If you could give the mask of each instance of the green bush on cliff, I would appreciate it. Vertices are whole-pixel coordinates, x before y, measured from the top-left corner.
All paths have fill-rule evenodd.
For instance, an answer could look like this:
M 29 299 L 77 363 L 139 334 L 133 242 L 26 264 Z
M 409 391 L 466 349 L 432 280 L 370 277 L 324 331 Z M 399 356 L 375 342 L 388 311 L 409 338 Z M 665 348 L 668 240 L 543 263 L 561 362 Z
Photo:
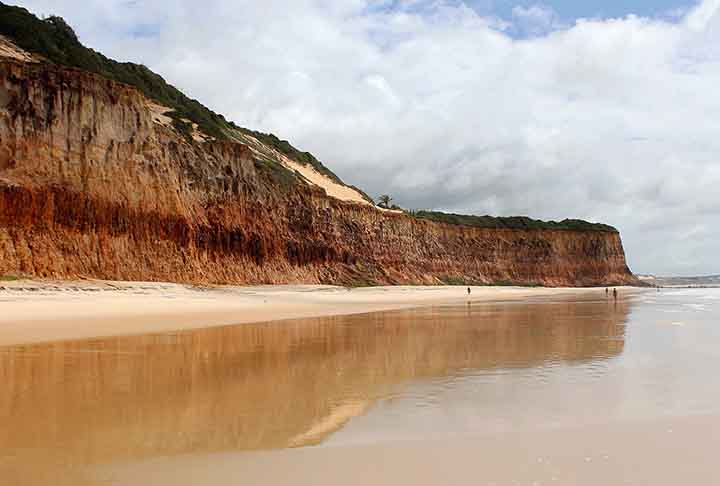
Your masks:
M 442 223 L 492 229 L 504 229 L 535 230 L 539 229 L 612 232 L 618 232 L 616 228 L 608 225 L 573 219 L 566 219 L 560 222 L 535 220 L 531 218 L 522 216 L 512 217 L 499 217 L 485 216 L 463 215 L 433 211 L 420 210 L 408 212 L 414 217 Z

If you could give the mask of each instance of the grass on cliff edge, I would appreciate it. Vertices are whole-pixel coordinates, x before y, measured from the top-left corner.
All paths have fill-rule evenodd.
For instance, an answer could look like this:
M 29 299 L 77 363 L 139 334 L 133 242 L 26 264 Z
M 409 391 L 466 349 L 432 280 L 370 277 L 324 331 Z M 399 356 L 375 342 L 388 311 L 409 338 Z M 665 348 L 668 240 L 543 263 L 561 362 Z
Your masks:
M 566 219 L 561 222 L 536 220 L 525 216 L 505 217 L 463 215 L 433 211 L 419 210 L 408 213 L 418 218 L 449 224 L 491 229 L 537 230 L 536 229 L 610 232 L 617 233 L 617 229 L 611 226 L 603 224 L 574 219 Z
M 173 124 L 181 134 L 187 135 L 189 124 L 181 119 L 188 119 L 195 123 L 206 134 L 221 140 L 229 138 L 227 132 L 231 130 L 241 130 L 298 162 L 305 165 L 310 165 L 323 174 L 340 183 L 340 179 L 311 154 L 297 149 L 288 142 L 272 135 L 241 128 L 203 105 L 197 100 L 191 99 L 144 65 L 127 62 L 118 62 L 82 44 L 73 30 L 63 18 L 56 16 L 40 19 L 22 7 L 10 6 L 0 2 L 0 33 L 14 41 L 18 46 L 53 63 L 76 68 L 95 73 L 110 79 L 133 86 L 149 98 L 175 110 L 167 114 L 175 120 Z

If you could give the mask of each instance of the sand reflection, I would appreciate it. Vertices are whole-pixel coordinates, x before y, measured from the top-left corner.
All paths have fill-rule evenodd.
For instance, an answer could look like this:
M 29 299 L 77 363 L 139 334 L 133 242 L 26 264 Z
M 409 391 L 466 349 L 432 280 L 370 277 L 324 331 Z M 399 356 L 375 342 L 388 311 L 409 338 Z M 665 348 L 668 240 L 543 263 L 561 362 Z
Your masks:
M 320 443 L 354 417 L 363 414 L 377 402 L 408 383 L 488 368 L 540 366 L 549 361 L 570 362 L 610 358 L 624 351 L 624 327 L 631 304 L 581 303 L 566 302 L 551 304 L 521 304 L 429 309 L 358 316 L 299 320 L 293 322 L 206 329 L 174 334 L 127 337 L 0 348 L 0 468 L 3 458 L 52 456 L 55 462 L 79 466 L 184 454 L 294 447 Z

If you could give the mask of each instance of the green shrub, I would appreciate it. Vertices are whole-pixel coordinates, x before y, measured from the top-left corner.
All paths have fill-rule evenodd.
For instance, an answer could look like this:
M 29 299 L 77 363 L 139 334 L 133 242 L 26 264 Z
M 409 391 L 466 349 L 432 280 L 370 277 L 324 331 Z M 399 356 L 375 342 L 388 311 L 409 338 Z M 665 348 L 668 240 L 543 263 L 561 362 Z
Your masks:
M 441 282 L 445 285 L 452 286 L 465 286 L 470 284 L 462 277 L 452 276 L 445 276 L 439 278 Z
M 442 223 L 474 227 L 482 228 L 499 229 L 538 230 L 538 229 L 611 232 L 615 233 L 619 231 L 612 226 L 575 219 L 566 219 L 560 222 L 535 220 L 525 216 L 505 217 L 463 215 L 423 210 L 409 211 L 414 217 Z

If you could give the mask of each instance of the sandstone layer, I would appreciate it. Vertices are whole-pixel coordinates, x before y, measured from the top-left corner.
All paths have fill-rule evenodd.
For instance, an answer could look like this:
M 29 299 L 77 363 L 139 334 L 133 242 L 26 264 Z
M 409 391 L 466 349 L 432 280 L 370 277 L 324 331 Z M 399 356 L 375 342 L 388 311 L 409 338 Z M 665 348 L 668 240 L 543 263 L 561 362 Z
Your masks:
M 333 198 L 298 174 L 259 158 L 255 149 L 240 141 L 194 140 L 155 120 L 151 102 L 134 88 L 82 71 L 48 64 L 7 59 L 0 62 L 0 273 L 46 278 L 94 277 L 100 279 L 250 284 L 269 283 L 323 283 L 353 285 L 462 283 L 579 286 L 637 283 L 627 266 L 619 233 L 610 231 L 535 230 L 498 230 L 442 224 Z

